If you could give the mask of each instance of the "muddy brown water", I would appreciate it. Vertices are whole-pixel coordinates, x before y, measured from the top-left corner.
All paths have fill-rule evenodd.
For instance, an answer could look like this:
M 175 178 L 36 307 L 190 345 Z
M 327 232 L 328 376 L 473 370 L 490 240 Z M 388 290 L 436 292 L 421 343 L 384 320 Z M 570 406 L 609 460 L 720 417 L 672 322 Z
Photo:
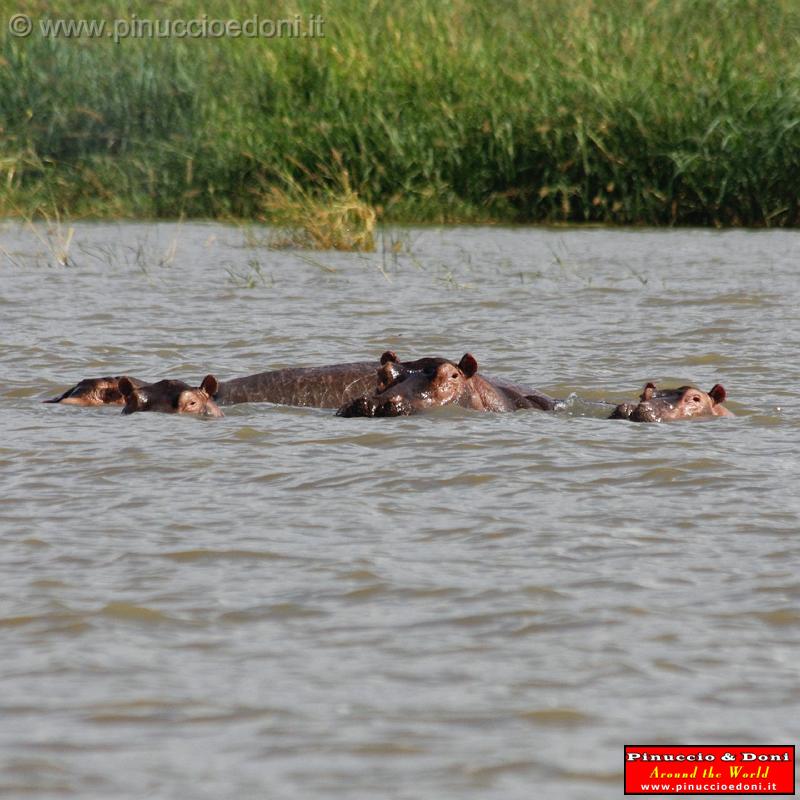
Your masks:
M 428 798 L 434 800 L 620 797 L 623 743 L 797 743 L 800 722 L 800 568 L 798 472 L 798 234 L 783 232 L 636 231 L 469 228 L 388 230 L 373 255 L 276 251 L 259 245 L 268 232 L 207 224 L 82 224 L 75 226 L 65 267 L 58 258 L 69 231 L 0 224 L 0 720 L 0 796 L 44 798 Z M 284 365 L 313 365 L 375 357 L 389 347 L 402 357 L 474 354 L 486 372 L 530 383 L 568 401 L 561 414 L 483 415 L 460 411 L 403 419 L 340 419 L 326 411 L 258 405 L 233 407 L 218 421 L 40 404 L 81 377 L 125 373 L 145 378 L 229 378 Z M 598 419 L 605 402 L 633 398 L 646 381 L 726 385 L 736 420 L 650 426 Z

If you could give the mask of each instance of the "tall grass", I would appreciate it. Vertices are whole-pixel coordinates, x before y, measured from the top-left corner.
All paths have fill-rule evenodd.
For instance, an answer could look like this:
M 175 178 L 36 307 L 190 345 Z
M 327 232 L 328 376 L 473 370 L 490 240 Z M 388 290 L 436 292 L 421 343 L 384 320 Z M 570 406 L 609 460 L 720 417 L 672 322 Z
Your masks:
M 3 0 L 0 64 L 0 214 L 29 214 L 44 206 L 70 216 L 202 217 L 280 219 L 275 195 L 290 186 L 309 198 L 325 197 L 346 174 L 352 199 L 393 221 L 583 221 L 636 224 L 796 225 L 800 223 L 800 7 L 792 0 L 537 0 L 432 0 L 320 2 L 184 2 L 137 4 L 138 18 L 238 18 L 323 14 L 325 38 L 267 39 L 47 40 L 36 33 L 19 40 L 4 33 L 13 9 Z M 126 4 L 38 0 L 23 9 L 33 17 L 129 18 Z

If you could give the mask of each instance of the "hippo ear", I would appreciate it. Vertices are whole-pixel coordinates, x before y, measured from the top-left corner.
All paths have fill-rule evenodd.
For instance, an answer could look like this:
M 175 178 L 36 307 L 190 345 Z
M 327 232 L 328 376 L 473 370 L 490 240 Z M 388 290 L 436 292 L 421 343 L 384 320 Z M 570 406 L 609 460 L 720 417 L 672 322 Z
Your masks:
M 129 414 L 136 411 L 145 410 L 149 401 L 146 392 L 142 389 L 137 389 L 132 382 L 126 375 L 119 379 L 119 389 L 122 395 L 125 399 L 125 405 L 121 414 Z
M 118 384 L 119 390 L 123 397 L 127 398 L 135 392 L 135 388 L 131 380 L 126 376 L 122 376 L 119 380 Z
M 212 375 L 210 374 L 205 377 L 199 387 L 206 392 L 211 397 L 217 394 L 219 387 L 218 380 Z
M 651 400 L 655 394 L 656 388 L 655 384 L 649 381 L 645 386 L 640 398 L 641 401 L 647 402 Z
M 715 384 L 713 388 L 709 391 L 709 395 L 714 402 L 714 404 L 719 404 L 725 401 L 727 394 L 725 388 L 720 384 Z
M 125 404 L 121 413 L 124 415 L 128 415 L 138 411 L 145 410 L 145 400 L 141 398 L 138 392 L 135 389 L 132 393 L 125 397 Z
M 459 368 L 467 378 L 471 377 L 478 371 L 478 365 L 474 356 L 469 353 L 465 353 L 458 365 Z
M 383 368 L 378 370 L 378 377 L 380 382 L 385 384 L 395 382 L 403 373 L 405 369 L 396 362 L 389 362 Z
M 398 358 L 395 352 L 386 350 L 382 355 L 380 359 L 381 366 L 387 363 L 398 363 Z

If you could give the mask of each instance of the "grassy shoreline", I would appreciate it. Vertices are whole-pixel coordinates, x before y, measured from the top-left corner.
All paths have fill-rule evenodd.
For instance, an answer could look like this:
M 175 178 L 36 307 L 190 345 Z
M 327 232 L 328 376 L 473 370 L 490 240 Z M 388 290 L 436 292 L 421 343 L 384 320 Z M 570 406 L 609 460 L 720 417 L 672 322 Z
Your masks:
M 247 219 L 284 224 L 305 201 L 322 207 L 348 199 L 385 222 L 593 222 L 606 224 L 796 226 L 800 223 L 800 10 L 787 0 L 678 0 L 674 2 L 511 0 L 488 5 L 477 0 L 410 0 L 402 5 L 374 1 L 235 4 L 226 0 L 202 7 L 215 19 L 324 17 L 324 38 L 102 39 L 47 39 L 36 29 L 27 39 L 10 37 L 6 28 L 15 8 L 0 15 L 0 216 Z M 37 25 L 42 18 L 130 18 L 122 3 L 31 2 L 25 10 Z M 138 7 L 138 18 L 195 18 L 201 15 L 195 3 L 176 2 Z

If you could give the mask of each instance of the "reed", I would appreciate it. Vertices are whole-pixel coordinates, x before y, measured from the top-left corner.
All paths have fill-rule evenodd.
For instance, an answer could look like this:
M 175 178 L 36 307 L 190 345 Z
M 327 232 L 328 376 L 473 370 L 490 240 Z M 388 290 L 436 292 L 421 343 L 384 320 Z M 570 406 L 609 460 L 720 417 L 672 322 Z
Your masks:
M 295 248 L 372 252 L 375 248 L 374 230 L 376 222 L 376 212 L 371 206 L 363 202 L 352 188 L 347 171 L 343 170 L 332 182 L 324 181 L 321 186 L 317 175 L 309 176 L 315 188 L 309 188 L 295 179 L 286 176 L 284 186 L 273 185 L 267 189 L 261 199 L 261 206 L 264 210 L 263 220 L 278 226 L 278 230 L 269 239 L 269 245 L 274 248 Z
M 360 246 L 359 242 L 321 229 L 362 231 L 367 243 L 375 217 L 394 222 L 591 222 L 624 224 L 793 225 L 800 223 L 800 11 L 792 0 L 602 0 L 501 0 L 408 0 L 402 3 L 355 0 L 347 3 L 217 2 L 178 2 L 137 5 L 138 18 L 276 18 L 319 13 L 324 17 L 324 38 L 240 38 L 127 40 L 47 39 L 36 33 L 18 40 L 5 33 L 10 10 L 4 13 L 0 51 L 0 214 L 35 216 L 40 209 L 57 209 L 62 217 L 204 217 L 266 220 L 290 226 L 314 246 Z M 31 17 L 129 18 L 124 4 L 31 0 Z

